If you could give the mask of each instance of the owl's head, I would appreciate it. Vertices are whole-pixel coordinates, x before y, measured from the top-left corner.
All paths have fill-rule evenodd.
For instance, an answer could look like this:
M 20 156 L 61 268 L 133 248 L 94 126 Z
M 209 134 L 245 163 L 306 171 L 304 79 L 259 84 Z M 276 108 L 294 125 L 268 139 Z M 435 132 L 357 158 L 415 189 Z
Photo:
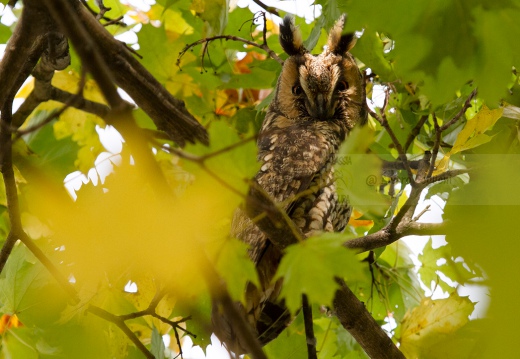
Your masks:
M 355 125 L 366 121 L 366 105 L 364 79 L 353 57 L 349 52 L 354 45 L 356 39 L 354 34 L 342 34 L 346 16 L 341 17 L 330 31 L 327 45 L 321 54 L 317 55 L 310 54 L 303 44 L 301 33 L 294 23 L 294 17 L 286 16 L 280 26 L 280 42 L 286 53 L 290 56 L 284 63 L 281 75 L 278 83 L 276 98 L 278 102 L 278 107 L 288 118 L 313 120 L 317 121 L 340 120 L 350 129 Z

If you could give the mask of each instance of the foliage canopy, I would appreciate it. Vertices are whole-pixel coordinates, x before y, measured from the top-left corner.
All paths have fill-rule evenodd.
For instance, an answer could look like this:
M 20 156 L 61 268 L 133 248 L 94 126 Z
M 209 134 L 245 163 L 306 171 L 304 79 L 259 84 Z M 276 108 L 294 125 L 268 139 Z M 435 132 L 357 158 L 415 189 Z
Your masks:
M 97 17 L 112 36 L 119 36 L 138 53 L 132 56 L 203 126 L 197 131 L 209 133 L 209 145 L 204 144 L 204 135 L 186 135 L 187 146 L 180 148 L 146 105 L 118 111 L 77 45 L 71 47 L 70 65 L 46 72 L 42 64 L 23 72 L 30 59 L 10 60 L 16 56 L 8 46 L 18 41 L 24 11 L 52 9 L 51 1 L 25 1 L 13 7 L 14 22 L 8 25 L 9 11 L 3 8 L 0 42 L 7 45 L 0 69 L 2 116 L 0 155 L 2 174 L 0 193 L 0 311 L 1 357 L 10 358 L 175 358 L 185 336 L 204 349 L 211 343 L 211 302 L 225 291 L 235 301 L 243 300 L 245 284 L 259 281 L 244 244 L 228 235 L 233 212 L 247 197 L 249 182 L 257 170 L 255 138 L 282 65 L 268 51 L 285 58 L 278 41 L 278 17 L 269 18 L 226 1 L 157 0 L 150 8 L 116 0 L 102 1 L 109 10 Z M 520 0 L 468 0 L 452 1 L 318 0 L 310 8 L 320 15 L 309 23 L 297 16 L 308 49 L 319 49 L 326 44 L 327 31 L 342 13 L 348 13 L 347 29 L 360 35 L 353 52 L 367 78 L 367 98 L 372 109 L 367 128 L 356 130 L 344 145 L 336 168 L 341 178 L 341 192 L 356 208 L 346 233 L 321 235 L 289 246 L 276 276 L 284 278 L 283 296 L 295 319 L 289 328 L 264 349 L 269 358 L 307 358 L 304 318 L 298 311 L 303 293 L 311 300 L 318 358 L 367 358 L 363 348 L 328 309 L 336 307 L 337 276 L 342 279 L 407 358 L 477 358 L 514 357 L 520 292 L 512 279 L 520 272 L 517 224 L 519 216 L 520 89 L 519 76 Z M 458 293 L 461 286 L 479 286 L 490 293 L 489 311 L 474 313 L 475 303 Z M 446 245 L 430 238 L 421 253 L 415 257 L 401 236 L 446 234 Z M 422 217 L 431 198 L 443 208 L 443 223 L 428 223 Z M 134 96 L 125 86 L 137 78 L 118 77 L 116 57 L 108 67 L 116 84 Z M 73 3 L 100 13 L 98 1 L 65 1 Z M 157 89 L 157 101 L 184 109 Z M 267 11 L 284 16 L 282 10 L 268 6 Z M 19 76 L 8 83 L 10 72 Z M 443 298 L 431 299 L 432 291 Z

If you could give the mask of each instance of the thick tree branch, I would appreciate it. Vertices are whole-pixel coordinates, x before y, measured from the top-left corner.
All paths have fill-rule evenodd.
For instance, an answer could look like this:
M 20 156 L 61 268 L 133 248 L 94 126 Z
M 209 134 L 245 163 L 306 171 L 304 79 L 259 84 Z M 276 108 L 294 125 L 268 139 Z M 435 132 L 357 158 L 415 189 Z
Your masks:
M 55 71 L 62 70 L 67 67 L 70 62 L 67 39 L 59 33 L 54 32 L 49 35 L 48 46 L 42 56 L 40 61 L 33 70 L 32 74 L 34 78 L 34 88 L 13 116 L 13 131 L 19 128 L 40 103 L 52 100 L 68 104 L 68 105 L 99 116 L 103 119 L 108 113 L 110 108 L 104 104 L 98 103 L 84 99 L 81 95 L 83 91 L 83 85 L 84 81 L 81 81 L 77 94 L 73 94 L 55 87 L 51 84 Z
M 399 358 L 405 359 L 404 355 L 400 352 L 385 331 L 380 328 L 378 324 L 372 316 L 367 310 L 364 304 L 358 300 L 354 293 L 350 290 L 343 280 L 337 278 L 337 282 L 340 284 L 340 288 L 336 293 L 334 300 L 334 310 L 336 315 L 345 329 L 351 334 L 365 351 L 370 358 L 387 359 Z M 377 327 L 381 330 L 370 330 Z
M 32 71 L 43 51 L 45 46 L 46 29 L 50 26 L 46 19 L 42 14 L 42 9 L 36 0 L 28 0 L 27 4 L 35 2 L 35 6 L 28 11 L 24 10 L 8 43 L 3 57 L 0 63 L 0 108 L 2 108 L 10 95 L 13 99 L 15 94 Z
M 229 295 L 226 286 L 224 282 L 210 265 L 207 265 L 205 271 L 206 275 L 206 279 L 210 287 L 212 297 L 216 310 L 220 311 L 222 316 L 226 318 L 226 319 L 232 327 L 233 331 L 236 335 L 241 347 L 245 349 L 253 359 L 267 359 L 258 340 L 251 327 L 246 320 L 244 316 L 239 310 Z M 230 347 L 231 351 L 234 348 Z
M 85 67 L 93 76 L 100 88 L 111 109 L 105 120 L 109 124 L 113 125 L 122 135 L 129 146 L 130 150 L 136 161 L 136 165 L 142 167 L 142 173 L 146 175 L 146 179 L 152 182 L 153 187 L 159 196 L 171 197 L 172 193 L 162 171 L 155 160 L 149 147 L 145 136 L 141 136 L 139 129 L 132 115 L 131 109 L 118 93 L 112 76 L 113 69 L 109 67 L 108 63 L 102 54 L 95 39 L 91 36 L 95 27 L 101 28 L 102 31 L 106 31 L 89 13 L 88 17 L 94 21 L 91 29 L 87 32 L 85 25 L 77 14 L 87 11 L 79 2 L 71 2 L 67 0 L 45 0 L 43 1 L 53 18 L 73 44 Z
M 101 55 L 110 69 L 118 85 L 129 94 L 139 107 L 143 109 L 150 117 L 158 128 L 168 134 L 173 141 L 182 146 L 187 142 L 201 141 L 203 143 L 208 144 L 208 133 L 186 109 L 183 102 L 175 98 L 131 55 L 125 45 L 115 39 L 84 7 L 76 8 L 76 13 L 80 22 L 89 29 L 89 34 L 100 50 Z

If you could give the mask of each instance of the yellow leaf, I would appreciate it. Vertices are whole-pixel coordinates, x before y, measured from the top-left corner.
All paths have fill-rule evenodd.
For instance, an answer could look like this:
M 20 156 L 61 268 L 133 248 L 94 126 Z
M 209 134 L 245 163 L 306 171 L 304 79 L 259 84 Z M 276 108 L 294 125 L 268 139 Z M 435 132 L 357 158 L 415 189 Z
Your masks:
M 408 200 L 408 196 L 407 196 L 406 192 L 403 192 L 400 197 L 398 201 L 398 203 L 395 209 L 394 214 L 395 215 L 399 212 L 402 207 L 406 202 Z
M 78 93 L 78 85 L 80 81 L 80 76 L 76 73 L 72 71 L 57 71 L 54 75 L 52 81 L 52 85 L 65 91 L 73 93 Z M 83 95 L 86 99 L 100 103 L 107 104 L 102 93 L 97 84 L 93 79 L 86 79 L 83 89 Z
M 167 81 L 165 86 L 168 91 L 173 95 L 184 97 L 188 97 L 200 94 L 200 86 L 193 82 L 193 78 L 189 75 L 184 73 L 173 72 L 171 77 Z M 186 54 L 187 57 L 193 56 L 191 53 Z
M 448 169 L 449 161 L 451 155 L 479 146 L 490 141 L 492 137 L 483 134 L 495 124 L 498 119 L 502 117 L 503 112 L 503 108 L 490 110 L 487 106 L 483 105 L 480 111 L 471 119 L 467 121 L 463 129 L 460 131 L 452 148 L 449 152 L 445 154 L 443 158 L 436 163 L 436 169 L 433 174 L 437 175 L 442 173 Z
M 444 157 L 440 160 L 436 162 L 435 170 L 433 173 L 433 175 L 437 175 L 442 173 L 446 171 L 448 168 L 450 156 L 449 152 L 448 154 L 444 155 Z
M 15 97 L 16 98 L 27 98 L 32 91 L 34 87 L 34 78 L 31 78 L 28 82 L 24 84 L 24 85 L 18 92 Z
M 483 143 L 478 143 L 479 141 L 473 139 L 474 145 L 473 147 L 469 147 L 468 142 L 472 136 L 474 138 L 479 136 L 492 127 L 501 116 L 503 112 L 502 108 L 491 110 L 484 105 L 478 113 L 470 120 L 468 120 L 462 131 L 458 135 L 454 145 L 450 153 L 454 154 L 467 149 L 475 147 Z
M 403 319 L 401 332 L 400 349 L 407 358 L 426 358 L 428 354 L 424 352 L 433 345 L 438 345 L 449 336 L 465 325 L 469 320 L 469 315 L 473 312 L 474 304 L 466 297 L 460 297 L 456 292 L 449 297 L 450 298 L 434 300 L 430 298 L 423 298 L 419 306 L 408 312 Z
M 165 10 L 163 6 L 156 4 L 151 7 L 150 11 L 145 14 L 152 20 L 159 20 L 164 23 L 165 29 L 168 32 L 172 32 L 177 34 L 181 34 L 188 35 L 193 34 L 193 27 L 188 24 L 182 16 L 182 14 L 180 11 L 176 11 L 169 8 Z

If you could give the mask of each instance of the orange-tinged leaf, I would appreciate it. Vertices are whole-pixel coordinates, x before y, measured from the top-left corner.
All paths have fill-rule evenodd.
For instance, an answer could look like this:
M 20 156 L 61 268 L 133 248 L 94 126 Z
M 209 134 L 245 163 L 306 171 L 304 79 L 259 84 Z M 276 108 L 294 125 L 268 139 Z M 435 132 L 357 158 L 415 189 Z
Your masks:
M 0 334 L 2 334 L 6 332 L 9 328 L 15 328 L 22 327 L 23 325 L 19 320 L 16 314 L 11 315 L 7 314 L 3 314 L 0 318 Z
M 363 215 L 363 213 L 359 212 L 360 211 L 354 209 L 352 214 L 349 220 L 349 225 L 355 227 L 370 227 L 374 224 L 373 220 L 360 219 Z

